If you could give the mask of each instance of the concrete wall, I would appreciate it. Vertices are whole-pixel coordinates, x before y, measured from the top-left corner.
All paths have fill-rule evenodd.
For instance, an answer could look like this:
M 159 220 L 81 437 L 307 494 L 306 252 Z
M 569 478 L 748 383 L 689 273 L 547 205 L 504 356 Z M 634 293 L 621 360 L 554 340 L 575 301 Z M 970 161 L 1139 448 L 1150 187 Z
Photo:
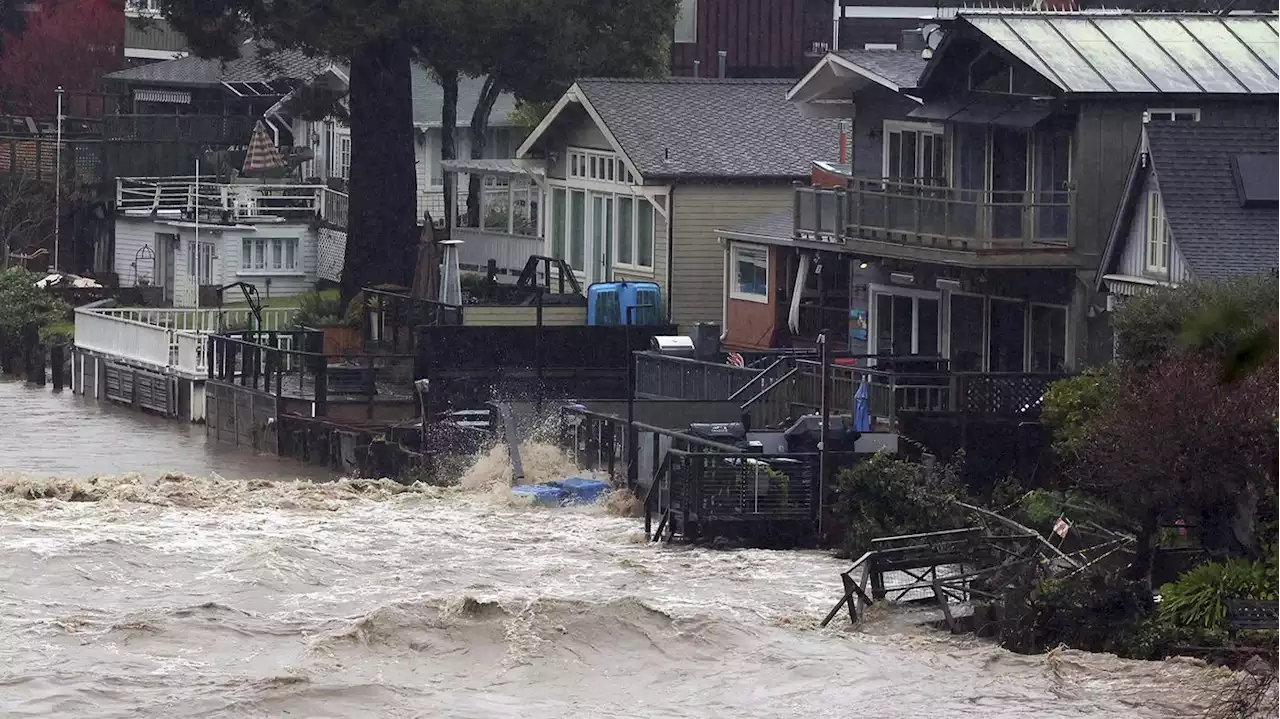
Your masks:
M 682 184 L 673 188 L 669 203 L 672 215 L 671 268 L 671 285 L 666 296 L 673 322 L 680 325 L 682 332 L 689 332 L 695 322 L 722 322 L 724 290 L 724 252 L 717 236 L 717 229 L 736 226 L 758 216 L 790 211 L 794 207 L 793 188 L 790 182 L 781 181 L 768 184 Z

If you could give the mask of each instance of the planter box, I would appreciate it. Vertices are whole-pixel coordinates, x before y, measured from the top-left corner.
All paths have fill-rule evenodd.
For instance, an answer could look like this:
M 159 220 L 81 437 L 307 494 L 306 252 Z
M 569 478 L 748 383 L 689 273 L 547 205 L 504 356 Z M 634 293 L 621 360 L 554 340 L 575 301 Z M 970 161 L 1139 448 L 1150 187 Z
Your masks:
M 331 362 L 343 360 L 350 354 L 359 352 L 362 348 L 362 335 L 360 329 L 343 325 L 324 325 L 318 328 L 323 332 L 323 347 L 322 351 Z

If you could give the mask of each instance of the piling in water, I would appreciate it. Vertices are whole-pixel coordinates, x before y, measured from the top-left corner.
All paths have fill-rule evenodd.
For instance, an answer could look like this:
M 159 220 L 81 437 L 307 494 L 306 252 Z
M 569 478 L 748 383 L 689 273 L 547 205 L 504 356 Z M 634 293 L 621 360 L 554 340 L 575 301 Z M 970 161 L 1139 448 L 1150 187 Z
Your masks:
M 56 391 L 62 391 L 65 384 L 65 371 L 66 367 L 65 358 L 65 346 L 61 344 L 56 344 L 49 348 L 49 355 L 51 364 L 53 389 Z

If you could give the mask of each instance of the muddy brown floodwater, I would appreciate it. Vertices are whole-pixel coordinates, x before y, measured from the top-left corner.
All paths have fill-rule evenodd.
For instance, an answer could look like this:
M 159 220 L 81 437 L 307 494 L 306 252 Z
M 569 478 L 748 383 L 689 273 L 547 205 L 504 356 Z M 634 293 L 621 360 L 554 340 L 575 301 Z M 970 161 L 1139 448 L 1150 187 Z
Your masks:
M 1187 661 L 1136 662 L 1066 650 L 1035 657 L 1013 655 L 983 642 L 920 629 L 907 613 L 876 609 L 859 629 L 816 626 L 837 595 L 843 563 L 818 552 L 730 551 L 654 547 L 642 542 L 641 523 L 597 507 L 550 510 L 513 504 L 504 486 L 509 476 L 500 452 L 479 458 L 460 489 L 409 489 L 387 482 L 314 482 L 293 464 L 210 447 L 203 431 L 4 381 L 0 390 L 0 717 L 521 717 L 1028 717 L 1197 717 L 1226 676 Z M 524 466 L 533 481 L 574 471 L 552 447 L 528 446 Z

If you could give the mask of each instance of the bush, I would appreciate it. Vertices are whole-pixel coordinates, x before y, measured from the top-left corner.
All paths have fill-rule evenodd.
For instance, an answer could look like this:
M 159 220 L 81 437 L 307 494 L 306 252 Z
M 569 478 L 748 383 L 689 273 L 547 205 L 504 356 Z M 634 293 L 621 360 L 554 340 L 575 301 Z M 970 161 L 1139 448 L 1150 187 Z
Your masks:
M 933 468 L 901 460 L 881 451 L 869 459 L 840 473 L 836 509 L 839 519 L 845 526 L 845 547 L 850 556 L 858 556 L 871 548 L 871 540 L 881 537 L 956 529 L 966 525 L 966 514 L 951 500 L 963 498 L 963 485 L 960 479 L 960 461 Z
M 336 292 L 325 291 L 302 294 L 297 297 L 298 311 L 294 318 L 295 325 L 300 328 L 317 328 L 324 325 L 342 325 L 352 327 L 359 327 L 362 321 L 363 294 L 357 295 L 351 302 L 344 315 L 340 298 Z
M 1204 564 L 1181 575 L 1177 581 L 1164 585 L 1161 589 L 1160 615 L 1175 625 L 1204 630 L 1222 630 L 1226 628 L 1226 599 L 1249 599 L 1274 600 L 1277 596 L 1277 575 L 1264 564 L 1238 559 L 1231 559 L 1224 562 Z
M 1097 417 L 1110 406 L 1114 399 L 1117 388 L 1116 375 L 1112 372 L 1102 370 L 1082 374 L 1050 384 L 1044 396 L 1042 418 L 1053 430 L 1055 451 L 1061 456 L 1069 459 L 1076 456 L 1094 432 Z
M 69 306 L 59 298 L 45 290 L 34 285 L 41 277 L 17 266 L 0 271 L 0 342 L 13 347 L 20 346 L 23 328 L 32 322 L 42 329 L 66 320 L 70 312 Z

